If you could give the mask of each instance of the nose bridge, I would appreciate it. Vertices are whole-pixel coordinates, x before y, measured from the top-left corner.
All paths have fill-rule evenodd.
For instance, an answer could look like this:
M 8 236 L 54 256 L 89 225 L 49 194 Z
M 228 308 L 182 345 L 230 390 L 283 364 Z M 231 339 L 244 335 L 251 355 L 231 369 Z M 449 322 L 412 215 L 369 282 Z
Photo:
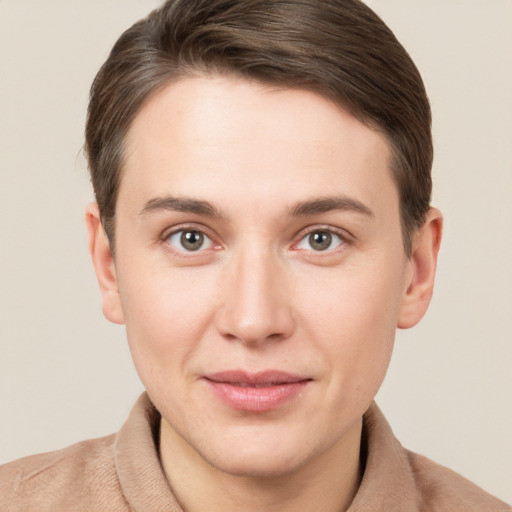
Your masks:
M 237 339 L 246 343 L 256 343 L 270 339 L 282 339 L 288 337 L 293 330 L 293 318 L 289 295 L 286 292 L 286 273 L 281 262 L 278 257 L 271 249 L 248 243 L 232 254 L 225 276 L 224 289 L 223 305 L 219 312 L 218 325 L 219 330 L 224 336 Z

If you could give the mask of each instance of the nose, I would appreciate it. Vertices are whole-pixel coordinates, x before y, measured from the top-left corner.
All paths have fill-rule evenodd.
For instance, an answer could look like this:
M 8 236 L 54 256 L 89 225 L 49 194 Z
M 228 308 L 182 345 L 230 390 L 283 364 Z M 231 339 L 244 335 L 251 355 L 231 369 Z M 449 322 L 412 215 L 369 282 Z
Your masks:
M 246 249 L 235 255 L 231 259 L 225 270 L 221 293 L 222 297 L 221 305 L 217 312 L 216 318 L 217 330 L 224 338 L 240 341 L 248 345 L 255 345 L 272 340 L 284 340 L 292 334 L 295 328 L 295 321 L 291 306 L 292 298 L 289 293 L 287 272 L 282 267 L 277 257 L 267 252 L 250 250 Z

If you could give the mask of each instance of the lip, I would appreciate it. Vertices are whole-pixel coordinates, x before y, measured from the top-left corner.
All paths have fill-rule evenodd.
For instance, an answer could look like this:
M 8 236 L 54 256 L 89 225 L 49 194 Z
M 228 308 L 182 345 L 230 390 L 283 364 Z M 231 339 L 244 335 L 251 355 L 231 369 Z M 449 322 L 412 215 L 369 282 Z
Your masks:
M 240 370 L 213 373 L 205 375 L 204 379 L 214 394 L 230 407 L 237 410 L 251 412 L 264 412 L 274 410 L 297 397 L 313 379 L 276 370 L 268 370 L 255 373 L 251 373 Z

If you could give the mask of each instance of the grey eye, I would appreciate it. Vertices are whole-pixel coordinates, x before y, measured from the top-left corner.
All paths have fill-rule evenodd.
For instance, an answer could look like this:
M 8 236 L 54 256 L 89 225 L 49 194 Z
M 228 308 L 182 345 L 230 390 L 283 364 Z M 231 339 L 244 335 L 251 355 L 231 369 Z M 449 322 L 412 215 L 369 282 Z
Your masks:
M 322 251 L 328 249 L 331 244 L 332 240 L 332 234 L 325 232 L 316 232 L 309 235 L 309 243 L 311 247 L 315 250 Z
M 176 232 L 169 237 L 169 243 L 175 248 L 180 251 L 195 252 L 212 247 L 212 240 L 200 231 L 190 230 L 181 230 Z
M 325 251 L 334 249 L 345 243 L 337 234 L 324 230 L 319 230 L 310 233 L 303 238 L 299 243 L 297 247 L 302 250 Z

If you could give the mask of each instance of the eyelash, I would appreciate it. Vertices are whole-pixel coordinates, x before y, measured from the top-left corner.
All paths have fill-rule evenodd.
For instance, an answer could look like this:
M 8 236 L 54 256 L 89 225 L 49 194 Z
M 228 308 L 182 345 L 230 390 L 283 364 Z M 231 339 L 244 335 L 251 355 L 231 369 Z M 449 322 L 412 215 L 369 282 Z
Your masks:
M 355 238 L 351 233 L 344 230 L 327 225 L 315 225 L 313 226 L 309 226 L 300 231 L 297 237 L 298 241 L 294 243 L 292 247 L 298 251 L 304 251 L 305 256 L 318 258 L 333 256 L 337 255 L 344 250 L 355 243 Z M 337 238 L 339 242 L 336 247 L 323 250 L 319 250 L 300 248 L 299 245 L 304 242 L 315 233 L 322 233 L 330 235 Z
M 293 247 L 299 250 L 309 251 L 315 254 L 331 254 L 347 243 L 347 236 L 331 228 L 315 228 L 308 231 L 301 236 L 298 242 L 293 245 Z M 328 235 L 329 246 L 324 249 L 315 250 L 314 248 L 308 248 L 300 247 L 302 243 L 307 243 L 311 246 L 311 237 L 316 234 Z M 331 244 L 336 244 L 336 247 L 332 248 Z
M 202 247 L 197 250 L 186 250 L 185 248 L 179 249 L 173 246 L 170 241 L 173 236 L 180 235 L 182 236 L 186 233 L 196 233 L 206 237 L 204 238 L 210 242 L 210 245 L 207 249 L 217 250 L 221 248 L 220 244 L 215 242 L 213 237 L 207 233 L 207 230 L 203 227 L 195 225 L 182 225 L 169 231 L 165 231 L 160 238 L 160 241 L 168 246 L 174 253 L 178 254 L 182 257 L 196 257 L 206 251 Z
M 222 248 L 221 244 L 215 241 L 215 238 L 208 234 L 207 230 L 203 226 L 187 225 L 182 225 L 164 233 L 160 238 L 161 242 L 165 243 L 176 253 L 183 257 L 196 257 L 202 254 L 209 249 L 218 250 Z M 347 245 L 351 245 L 352 240 L 349 234 L 344 231 L 328 226 L 316 226 L 306 228 L 297 235 L 298 241 L 292 244 L 291 248 L 301 251 L 305 251 L 319 256 L 326 255 L 331 255 Z M 186 250 L 185 248 L 179 249 L 172 245 L 170 241 L 172 237 L 179 235 L 183 236 L 186 232 L 192 233 L 196 233 L 205 237 L 205 240 L 209 241 L 209 246 L 205 248 L 201 247 L 196 250 Z M 299 247 L 299 245 L 316 233 L 327 234 L 338 239 L 339 242 L 336 247 L 323 250 L 308 249 Z

